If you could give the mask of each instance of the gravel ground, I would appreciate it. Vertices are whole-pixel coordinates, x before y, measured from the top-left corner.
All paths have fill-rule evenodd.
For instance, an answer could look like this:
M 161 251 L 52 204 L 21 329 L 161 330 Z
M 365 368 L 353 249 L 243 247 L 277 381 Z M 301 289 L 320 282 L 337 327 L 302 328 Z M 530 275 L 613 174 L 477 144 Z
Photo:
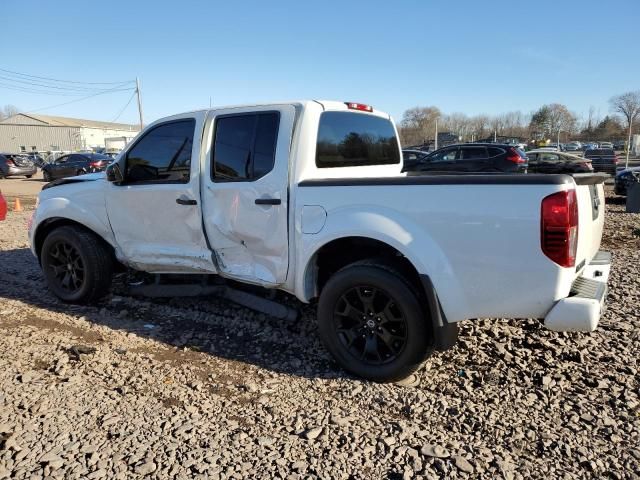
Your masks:
M 560 334 L 544 330 L 537 321 L 496 319 L 463 322 L 458 347 L 432 357 L 419 373 L 419 387 L 372 384 L 349 377 L 334 364 L 316 339 L 313 308 L 303 307 L 300 321 L 288 324 L 219 300 L 140 300 L 113 294 L 97 307 L 79 307 L 60 304 L 46 291 L 39 268 L 27 248 L 26 223 L 30 212 L 12 213 L 0 226 L 0 478 L 208 478 L 640 478 L 640 412 L 638 362 L 640 351 L 640 215 L 624 214 L 622 205 L 609 203 L 603 247 L 615 253 L 607 311 L 598 330 L 592 334 Z

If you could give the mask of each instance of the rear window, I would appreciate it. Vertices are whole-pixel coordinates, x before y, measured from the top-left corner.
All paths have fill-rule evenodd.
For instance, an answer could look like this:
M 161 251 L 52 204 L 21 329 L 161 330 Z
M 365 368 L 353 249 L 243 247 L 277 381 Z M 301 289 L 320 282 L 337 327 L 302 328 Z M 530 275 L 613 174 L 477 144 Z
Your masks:
M 614 155 L 614 151 L 610 149 L 590 149 L 585 152 L 585 156 L 589 156 L 608 155 Z
M 350 112 L 325 112 L 321 114 L 319 128 L 316 153 L 316 165 L 320 168 L 326 168 L 396 164 L 400 163 L 399 146 L 392 123 L 387 119 L 365 114 Z

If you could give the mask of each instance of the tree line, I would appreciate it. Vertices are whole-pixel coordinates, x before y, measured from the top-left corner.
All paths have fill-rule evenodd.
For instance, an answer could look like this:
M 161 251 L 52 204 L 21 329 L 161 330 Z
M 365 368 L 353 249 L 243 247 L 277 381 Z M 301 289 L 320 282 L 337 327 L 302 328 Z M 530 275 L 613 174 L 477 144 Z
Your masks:
M 428 143 L 435 138 L 436 124 L 438 132 L 451 132 L 463 141 L 475 141 L 497 137 L 513 137 L 524 141 L 535 140 L 556 140 L 559 136 L 562 143 L 571 140 L 628 140 L 631 134 L 640 132 L 638 119 L 640 115 L 640 90 L 612 97 L 609 101 L 611 112 L 601 118 L 592 106 L 589 111 L 585 118 L 580 118 L 563 104 L 554 103 L 543 105 L 535 111 L 528 114 L 516 110 L 496 115 L 482 115 L 469 116 L 463 113 L 443 113 L 437 106 L 414 107 L 405 111 L 398 127 L 402 143 L 406 146 Z

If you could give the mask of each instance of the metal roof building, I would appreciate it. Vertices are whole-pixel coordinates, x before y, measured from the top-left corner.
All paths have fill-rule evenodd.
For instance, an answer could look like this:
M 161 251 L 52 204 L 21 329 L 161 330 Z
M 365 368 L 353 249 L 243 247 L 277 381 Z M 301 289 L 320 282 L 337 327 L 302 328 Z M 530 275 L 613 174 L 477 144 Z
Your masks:
M 72 151 L 105 146 L 105 138 L 118 137 L 133 138 L 139 132 L 139 127 L 135 125 L 53 116 L 24 113 L 20 113 L 0 121 L 0 151 L 5 152 L 38 151 L 42 152 L 59 150 Z

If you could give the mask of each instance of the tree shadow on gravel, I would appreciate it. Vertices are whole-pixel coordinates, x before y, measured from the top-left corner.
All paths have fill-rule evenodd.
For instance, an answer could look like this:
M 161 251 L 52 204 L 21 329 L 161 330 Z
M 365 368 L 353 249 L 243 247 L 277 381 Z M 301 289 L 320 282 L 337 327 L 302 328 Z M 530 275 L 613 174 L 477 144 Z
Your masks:
M 116 280 L 113 292 L 95 305 L 85 306 L 62 303 L 47 289 L 43 275 L 36 260 L 28 248 L 0 251 L 0 297 L 17 300 L 38 308 L 83 318 L 95 324 L 160 341 L 174 350 L 170 352 L 150 349 L 149 353 L 159 359 L 183 363 L 188 358 L 196 359 L 198 351 L 215 357 L 257 366 L 274 372 L 309 378 L 353 378 L 334 362 L 319 341 L 316 333 L 315 308 L 300 303 L 293 297 L 283 295 L 278 300 L 300 310 L 300 315 L 296 321 L 280 320 L 242 307 L 225 300 L 205 297 L 160 299 L 124 296 Z M 52 329 L 51 322 L 40 325 L 33 314 L 28 323 Z M 78 337 L 77 331 L 65 328 Z M 60 324 L 60 330 L 65 330 L 64 324 Z

